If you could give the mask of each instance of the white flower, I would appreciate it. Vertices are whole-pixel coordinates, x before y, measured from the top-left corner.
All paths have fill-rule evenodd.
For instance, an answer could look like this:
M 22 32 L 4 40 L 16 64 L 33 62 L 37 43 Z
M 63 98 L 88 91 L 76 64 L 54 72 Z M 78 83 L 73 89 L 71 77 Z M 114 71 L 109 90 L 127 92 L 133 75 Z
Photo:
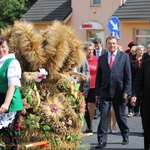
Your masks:
M 43 80 L 41 79 L 46 79 L 46 77 L 48 74 L 48 72 L 43 68 L 39 68 L 39 70 L 37 78 L 35 81 L 37 82 L 41 82 Z

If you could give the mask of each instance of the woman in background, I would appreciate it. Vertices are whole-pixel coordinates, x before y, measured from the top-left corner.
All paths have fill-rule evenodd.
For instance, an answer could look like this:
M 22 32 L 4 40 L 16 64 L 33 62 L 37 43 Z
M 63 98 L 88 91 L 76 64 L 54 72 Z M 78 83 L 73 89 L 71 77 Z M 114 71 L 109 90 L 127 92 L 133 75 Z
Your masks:
M 90 73 L 90 87 L 86 100 L 88 107 L 90 116 L 91 124 L 91 129 L 88 129 L 87 127 L 86 132 L 92 132 L 92 122 L 95 112 L 95 86 L 96 75 L 97 71 L 98 57 L 93 55 L 94 45 L 92 42 L 88 41 L 89 42 L 85 42 L 84 45 L 84 52 L 85 52 L 89 67 Z
M 141 67 L 143 59 L 144 50 L 145 50 L 144 46 L 140 45 L 139 44 L 136 48 L 135 53 L 135 58 L 134 56 L 131 62 L 131 66 L 132 80 L 132 86 L 134 81 L 134 80 L 138 72 Z M 136 102 L 136 106 L 132 106 L 129 102 L 128 107 L 128 113 L 129 111 L 128 117 L 137 116 L 141 115 L 139 114 L 141 97 L 138 97 Z

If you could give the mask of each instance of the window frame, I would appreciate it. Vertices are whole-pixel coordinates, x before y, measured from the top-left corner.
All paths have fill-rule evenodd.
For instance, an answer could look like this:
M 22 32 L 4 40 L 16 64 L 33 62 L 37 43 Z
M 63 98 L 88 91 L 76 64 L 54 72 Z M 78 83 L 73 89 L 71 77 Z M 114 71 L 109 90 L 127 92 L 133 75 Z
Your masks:
M 145 34 L 147 35 L 141 34 L 137 34 L 138 32 L 138 30 L 149 30 L 150 33 L 150 28 L 136 28 L 134 34 L 135 32 L 135 41 L 138 43 L 140 40 L 140 38 L 146 38 L 144 39 L 149 38 L 150 39 L 150 34 Z M 149 40 L 145 40 L 144 46 L 147 46 L 147 44 L 150 43 L 150 41 L 148 42 L 147 41 Z M 143 44 L 142 43 L 142 45 L 143 45 Z
M 94 38 L 96 38 L 97 37 L 101 38 L 102 44 L 103 49 L 104 47 L 105 42 L 104 37 L 104 30 L 102 29 L 89 29 L 91 30 L 87 30 L 86 33 L 86 40 L 89 41 L 93 42 Z M 98 33 L 102 32 L 100 36 L 101 37 L 98 36 L 90 37 L 91 33 L 90 35 L 91 32 L 93 36 L 94 35 L 93 32 L 94 32 L 96 36 L 96 33 Z
M 94 0 L 91 0 L 91 5 L 94 6 L 100 6 L 101 4 L 101 0 L 98 1 L 100 1 L 99 4 L 94 4 Z

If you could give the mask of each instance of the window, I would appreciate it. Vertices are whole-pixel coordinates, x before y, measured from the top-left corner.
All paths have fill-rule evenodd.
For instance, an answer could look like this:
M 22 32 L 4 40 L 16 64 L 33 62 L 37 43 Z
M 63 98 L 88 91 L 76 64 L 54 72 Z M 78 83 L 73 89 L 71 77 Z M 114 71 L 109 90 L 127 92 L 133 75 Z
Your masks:
M 95 37 L 96 38 L 101 38 L 102 42 L 102 47 L 104 47 L 104 31 L 102 30 L 88 30 L 87 33 L 87 41 L 93 41 Z
M 137 44 L 138 44 L 146 46 L 150 43 L 150 29 L 135 29 L 135 36 Z
M 101 4 L 101 0 L 92 0 L 92 5 L 100 5 Z

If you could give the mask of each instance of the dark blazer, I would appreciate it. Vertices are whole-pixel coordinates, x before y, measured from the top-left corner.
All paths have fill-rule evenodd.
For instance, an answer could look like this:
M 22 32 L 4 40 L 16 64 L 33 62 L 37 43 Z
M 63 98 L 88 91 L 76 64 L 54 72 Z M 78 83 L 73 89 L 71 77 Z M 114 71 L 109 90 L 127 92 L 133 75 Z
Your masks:
M 133 83 L 133 96 L 139 97 L 142 91 L 143 100 L 142 98 L 142 114 L 143 120 L 144 136 L 144 147 L 145 149 L 149 149 L 150 147 L 150 120 L 149 122 L 150 114 L 150 59 L 146 59 L 148 60 L 143 61 L 142 65 L 138 73 L 137 74 Z
M 143 60 L 150 59 L 150 55 L 148 53 L 144 53 L 143 56 Z
M 100 96 L 100 98 L 121 98 L 123 97 L 123 93 L 125 93 L 129 95 L 131 95 L 131 68 L 130 64 L 129 55 L 125 53 L 118 50 L 116 56 L 115 55 L 115 60 L 113 65 L 112 70 L 110 70 L 108 62 L 108 52 L 104 53 L 103 55 L 99 57 L 97 74 L 96 81 L 96 96 Z
M 108 51 L 106 49 L 102 49 L 101 54 L 102 55 L 106 52 Z M 96 56 L 96 50 L 94 48 L 93 54 Z
M 146 99 L 149 103 L 150 105 L 150 99 L 149 101 L 150 95 L 150 89 L 149 91 L 150 87 L 150 59 L 146 59 L 148 60 L 143 61 L 143 63 L 138 73 L 137 74 L 133 83 L 133 96 L 137 96 L 138 97 L 143 90 L 144 101 L 146 101 Z

